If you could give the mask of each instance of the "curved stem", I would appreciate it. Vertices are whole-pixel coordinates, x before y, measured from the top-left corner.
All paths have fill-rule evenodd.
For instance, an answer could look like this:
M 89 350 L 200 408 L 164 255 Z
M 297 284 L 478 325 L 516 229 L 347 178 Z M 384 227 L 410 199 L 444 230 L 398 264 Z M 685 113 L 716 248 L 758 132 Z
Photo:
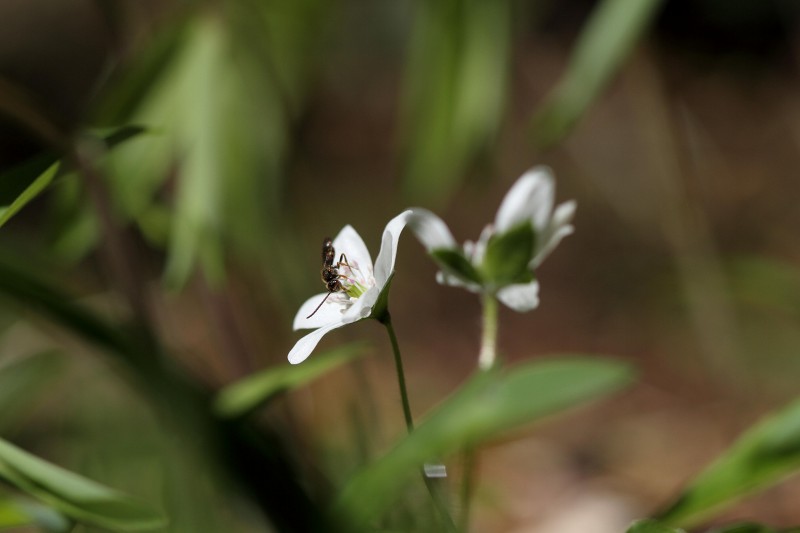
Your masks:
M 391 321 L 391 317 L 387 311 L 380 322 L 385 326 L 391 342 L 395 363 L 403 411 L 408 432 L 413 431 L 414 427 L 406 386 L 403 365 L 399 346 L 395 332 Z
M 483 326 L 481 346 L 478 363 L 480 370 L 488 370 L 495 364 L 496 358 L 498 319 L 498 302 L 493 294 L 485 294 L 482 296 L 483 318 Z
M 379 321 L 385 326 L 390 339 L 394 356 L 402 405 L 407 429 L 409 435 L 414 429 L 414 425 L 409 402 L 405 381 L 403 365 L 399 346 L 395 332 L 391 321 L 391 317 L 387 310 L 381 317 Z M 437 483 L 427 475 L 423 466 L 421 473 L 424 482 L 431 496 L 434 506 L 442 521 L 442 525 L 446 531 L 454 533 L 458 530 L 448 510 L 448 504 L 445 497 Z

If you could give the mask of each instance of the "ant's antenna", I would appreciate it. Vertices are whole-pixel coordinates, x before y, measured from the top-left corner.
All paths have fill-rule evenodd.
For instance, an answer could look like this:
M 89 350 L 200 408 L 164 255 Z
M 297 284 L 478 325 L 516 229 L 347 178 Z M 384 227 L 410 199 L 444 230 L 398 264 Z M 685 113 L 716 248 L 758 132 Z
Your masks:
M 324 298 L 313 312 L 305 318 L 308 319 L 312 317 L 321 307 L 333 291 L 329 291 Z

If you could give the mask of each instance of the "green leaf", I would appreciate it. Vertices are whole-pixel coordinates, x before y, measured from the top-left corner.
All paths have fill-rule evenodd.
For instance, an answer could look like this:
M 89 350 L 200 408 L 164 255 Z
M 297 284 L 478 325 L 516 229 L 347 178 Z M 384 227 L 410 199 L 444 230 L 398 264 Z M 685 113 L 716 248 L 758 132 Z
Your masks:
M 220 282 L 224 275 L 224 263 L 221 237 L 224 182 L 232 177 L 225 175 L 220 147 L 223 142 L 221 126 L 227 112 L 219 100 L 226 95 L 232 81 L 228 79 L 229 48 L 224 26 L 215 18 L 201 17 L 194 21 L 174 84 L 171 98 L 176 98 L 181 104 L 173 127 L 178 149 L 184 152 L 181 167 L 181 177 L 176 195 L 175 208 L 165 278 L 169 286 L 176 289 L 183 288 L 198 261 L 206 278 L 212 284 Z
M 750 429 L 691 483 L 668 509 L 659 516 L 665 523 L 686 527 L 696 524 L 716 511 L 732 503 L 745 495 L 776 483 L 800 469 L 800 400 L 794 402 L 781 411 Z
M 524 283 L 532 281 L 532 274 L 528 265 L 533 257 L 535 242 L 535 233 L 531 222 L 526 221 L 501 234 L 495 234 L 489 239 L 481 270 L 487 283 L 495 287 L 500 287 L 516 283 Z
M 54 153 L 42 153 L 0 175 L 0 221 L 0 227 L 47 188 L 58 174 L 63 165 Z M 128 125 L 120 127 L 87 132 L 85 136 L 96 141 L 107 149 L 111 148 L 145 131 L 139 126 Z
M 558 142 L 568 134 L 590 105 L 598 96 L 629 54 L 657 12 L 663 0 L 603 0 L 594 10 L 575 47 L 566 72 L 535 117 L 533 123 L 533 132 L 535 140 L 540 147 L 546 147 Z
M 569 357 L 562 359 L 523 364 L 505 371 L 495 370 L 476 374 L 455 393 L 430 414 L 412 433 L 400 441 L 383 457 L 354 475 L 344 487 L 333 508 L 335 515 L 357 529 L 378 517 L 391 506 L 398 494 L 413 477 L 419 474 L 424 462 L 464 449 L 474 447 L 541 418 L 616 391 L 631 381 L 631 368 L 621 363 L 597 359 Z
M 366 344 L 358 343 L 344 346 L 319 354 L 299 365 L 285 364 L 258 372 L 224 388 L 218 395 L 214 405 L 216 413 L 223 417 L 238 417 L 248 413 L 277 395 L 308 383 L 341 365 L 365 354 Z
M 764 257 L 753 257 L 736 258 L 727 266 L 727 270 L 732 296 L 744 303 L 770 309 L 778 310 L 791 314 L 795 317 L 800 317 L 800 269 L 795 265 Z
M 74 526 L 73 522 L 55 510 L 32 500 L 14 499 L 0 497 L 0 532 L 9 528 L 14 531 L 23 526 L 37 526 L 47 533 L 68 533 Z
M 782 533 L 789 533 L 791 530 L 782 530 L 780 531 L 763 525 L 752 523 L 741 523 L 724 526 L 712 530 L 707 533 Z
M 405 189 L 416 201 L 439 202 L 449 197 L 462 178 L 468 162 L 493 139 L 502 117 L 508 74 L 511 12 L 509 0 L 441 0 L 432 2 L 417 2 L 410 47 L 407 74 L 404 117 L 409 121 L 403 126 L 406 163 Z
M 481 285 L 484 283 L 480 273 L 464 255 L 460 250 L 444 248 L 430 250 L 431 257 L 437 262 L 444 272 L 466 281 Z
M 37 196 L 48 186 L 59 171 L 60 162 L 56 162 L 49 166 L 46 170 L 34 179 L 9 205 L 5 207 L 0 215 L 0 228 L 12 217 Z
M 684 533 L 683 530 L 672 528 L 664 525 L 653 519 L 647 519 L 645 520 L 640 520 L 633 523 L 626 533 Z
M 57 161 L 56 155 L 48 152 L 37 155 L 4 171 L 0 176 L 0 205 L 7 206 L 11 204 L 36 178 L 42 174 Z
M 25 407 L 45 389 L 55 378 L 59 377 L 59 371 L 63 366 L 63 358 L 56 352 L 48 351 L 25 357 L 7 364 L 0 366 L 0 432 L 7 428 L 17 419 L 25 414 Z
M 33 522 L 32 518 L 15 502 L 8 499 L 0 498 L 0 530 L 7 528 L 31 525 Z
M 83 133 L 84 142 L 86 141 L 99 143 L 107 150 L 113 148 L 148 131 L 144 126 L 133 124 L 128 124 L 122 126 L 90 129 Z
M 149 507 L 121 493 L 38 458 L 0 438 L 0 477 L 22 491 L 54 508 L 77 521 L 118 531 L 146 531 L 163 527 L 167 524 L 163 516 Z

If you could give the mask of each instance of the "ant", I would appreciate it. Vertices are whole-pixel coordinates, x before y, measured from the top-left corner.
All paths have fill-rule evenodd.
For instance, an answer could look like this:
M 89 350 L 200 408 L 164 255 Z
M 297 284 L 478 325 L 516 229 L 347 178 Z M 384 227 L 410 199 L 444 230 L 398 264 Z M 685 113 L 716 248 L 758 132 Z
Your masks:
M 321 271 L 321 278 L 329 292 L 318 306 L 310 315 L 306 317 L 307 319 L 314 315 L 332 293 L 337 292 L 344 291 L 345 289 L 340 280 L 348 276 L 340 274 L 338 269 L 343 266 L 349 267 L 346 255 L 342 253 L 338 261 L 334 266 L 335 251 L 331 237 L 327 237 L 323 240 L 322 247 L 322 259 L 323 263 Z

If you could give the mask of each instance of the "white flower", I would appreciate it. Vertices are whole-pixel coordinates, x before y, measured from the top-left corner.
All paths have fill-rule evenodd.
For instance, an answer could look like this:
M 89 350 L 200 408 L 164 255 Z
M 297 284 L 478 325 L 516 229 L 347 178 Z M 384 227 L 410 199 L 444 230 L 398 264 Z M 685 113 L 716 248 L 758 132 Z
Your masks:
M 503 200 L 493 223 L 486 226 L 476 242 L 466 241 L 460 249 L 447 226 L 439 217 L 429 211 L 419 208 L 412 209 L 407 223 L 442 269 L 437 275 L 437 280 L 443 284 L 462 287 L 474 292 L 491 292 L 508 307 L 521 312 L 531 310 L 538 306 L 538 283 L 532 273 L 562 239 L 573 232 L 572 220 L 577 204 L 573 201 L 564 202 L 554 209 L 555 186 L 551 171 L 545 167 L 536 167 L 527 172 L 515 182 Z
M 301 363 L 308 357 L 324 335 L 337 328 L 368 318 L 381 319 L 386 312 L 384 299 L 393 274 L 399 236 L 406 224 L 410 211 L 405 211 L 390 221 L 385 227 L 382 238 L 381 247 L 374 265 L 368 250 L 358 233 L 349 225 L 345 226 L 333 240 L 333 246 L 335 250 L 334 267 L 343 253 L 346 257 L 346 262 L 338 266 L 343 291 L 331 293 L 324 292 L 311 297 L 302 304 L 294 320 L 293 329 L 314 329 L 314 331 L 299 339 L 288 355 L 289 362 L 293 364 Z M 314 311 L 327 296 L 327 301 L 314 313 Z

